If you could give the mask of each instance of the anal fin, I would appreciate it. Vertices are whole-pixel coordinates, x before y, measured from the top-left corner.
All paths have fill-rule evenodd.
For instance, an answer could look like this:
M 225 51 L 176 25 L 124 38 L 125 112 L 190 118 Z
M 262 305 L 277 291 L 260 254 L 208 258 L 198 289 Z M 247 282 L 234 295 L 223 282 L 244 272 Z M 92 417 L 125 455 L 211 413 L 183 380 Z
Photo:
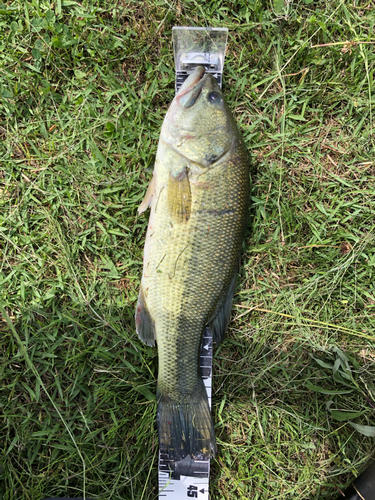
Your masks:
M 208 324 L 212 332 L 213 337 L 213 341 L 219 343 L 223 340 L 229 321 L 233 303 L 233 298 L 236 284 L 237 272 L 233 278 L 229 287 L 227 294 L 221 302 L 218 307 L 214 315 L 211 319 Z
M 140 339 L 146 344 L 150 346 L 154 346 L 156 340 L 155 329 L 155 325 L 153 320 L 149 312 L 145 303 L 143 291 L 141 287 L 136 308 L 135 320 L 136 324 L 136 331 Z

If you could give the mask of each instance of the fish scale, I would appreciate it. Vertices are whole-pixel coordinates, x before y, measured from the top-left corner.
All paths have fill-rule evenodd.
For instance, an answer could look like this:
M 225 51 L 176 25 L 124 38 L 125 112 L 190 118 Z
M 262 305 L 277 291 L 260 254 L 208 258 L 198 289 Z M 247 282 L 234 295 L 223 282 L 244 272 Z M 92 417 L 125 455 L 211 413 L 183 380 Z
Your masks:
M 156 239 L 150 240 L 153 256 L 152 262 L 147 267 L 148 276 L 143 279 L 143 288 L 149 288 L 147 299 L 148 308 L 155 319 L 156 332 L 163 332 L 162 336 L 157 334 L 159 361 L 159 388 L 172 392 L 193 390 L 196 385 L 198 370 L 198 352 L 203 328 L 213 314 L 222 290 L 228 287 L 237 267 L 238 253 L 242 238 L 241 219 L 241 202 L 245 206 L 246 194 L 240 173 L 231 162 L 227 162 L 215 178 L 216 182 L 212 179 L 208 186 L 198 187 L 191 182 L 192 197 L 194 201 L 190 220 L 185 224 L 174 224 L 172 228 L 166 200 L 166 191 L 160 193 L 155 219 L 152 229 L 158 236 L 157 243 L 153 244 Z M 236 197 L 231 196 L 231 189 L 237 189 Z M 169 240 L 167 250 L 164 243 Z M 178 357 L 175 349 L 179 346 Z

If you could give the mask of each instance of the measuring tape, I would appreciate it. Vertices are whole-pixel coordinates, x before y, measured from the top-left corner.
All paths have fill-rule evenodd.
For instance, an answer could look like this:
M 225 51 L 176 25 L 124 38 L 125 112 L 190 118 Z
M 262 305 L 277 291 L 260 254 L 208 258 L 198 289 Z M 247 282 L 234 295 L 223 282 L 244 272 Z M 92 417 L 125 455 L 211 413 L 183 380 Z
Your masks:
M 222 77 L 228 33 L 228 28 L 177 27 L 173 27 L 172 32 L 175 66 L 175 87 L 177 92 L 188 77 L 195 69 L 197 65 L 205 65 L 205 71 L 212 74 L 216 79 L 221 89 L 222 86 Z M 170 461 L 166 455 L 159 452 L 158 478 L 159 482 L 159 499 L 166 500 L 181 500 L 187 498 L 196 498 L 200 500 L 209 500 L 209 484 L 210 460 L 193 460 L 190 455 L 179 461 Z M 211 410 L 212 380 L 212 332 L 206 327 L 202 340 L 200 355 L 200 368 L 207 394 L 209 406 Z
M 185 498 L 196 498 L 200 500 L 209 500 L 209 482 L 210 460 L 193 460 L 190 455 L 179 461 L 169 461 L 166 456 L 159 452 L 159 465 L 158 469 L 159 487 L 159 498 L 165 500 L 181 500 Z M 212 381 L 212 334 L 209 328 L 206 328 L 202 341 L 200 356 L 200 369 L 206 390 L 210 409 L 211 409 Z

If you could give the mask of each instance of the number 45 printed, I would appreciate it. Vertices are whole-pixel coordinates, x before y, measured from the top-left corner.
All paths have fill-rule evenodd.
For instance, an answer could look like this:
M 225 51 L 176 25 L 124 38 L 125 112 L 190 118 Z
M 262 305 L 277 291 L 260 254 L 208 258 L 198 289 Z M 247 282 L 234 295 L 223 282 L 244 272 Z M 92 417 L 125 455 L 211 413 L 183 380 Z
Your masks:
M 197 498 L 198 496 L 198 488 L 196 486 L 190 485 L 187 489 L 187 496 L 193 498 Z

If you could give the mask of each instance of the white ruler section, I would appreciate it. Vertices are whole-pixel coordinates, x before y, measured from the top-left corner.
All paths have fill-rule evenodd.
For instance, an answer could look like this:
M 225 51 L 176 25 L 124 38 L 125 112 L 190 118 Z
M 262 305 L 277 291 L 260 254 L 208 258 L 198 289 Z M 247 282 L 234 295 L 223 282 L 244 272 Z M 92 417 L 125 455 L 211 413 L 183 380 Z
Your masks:
M 164 500 L 181 500 L 189 498 L 196 498 L 199 500 L 209 500 L 209 484 L 210 460 L 194 460 L 189 455 L 182 460 L 177 462 L 168 460 L 159 452 L 159 499 Z M 212 334 L 209 328 L 206 328 L 202 341 L 200 360 L 200 368 L 206 389 L 210 408 L 211 408 L 212 382 Z

